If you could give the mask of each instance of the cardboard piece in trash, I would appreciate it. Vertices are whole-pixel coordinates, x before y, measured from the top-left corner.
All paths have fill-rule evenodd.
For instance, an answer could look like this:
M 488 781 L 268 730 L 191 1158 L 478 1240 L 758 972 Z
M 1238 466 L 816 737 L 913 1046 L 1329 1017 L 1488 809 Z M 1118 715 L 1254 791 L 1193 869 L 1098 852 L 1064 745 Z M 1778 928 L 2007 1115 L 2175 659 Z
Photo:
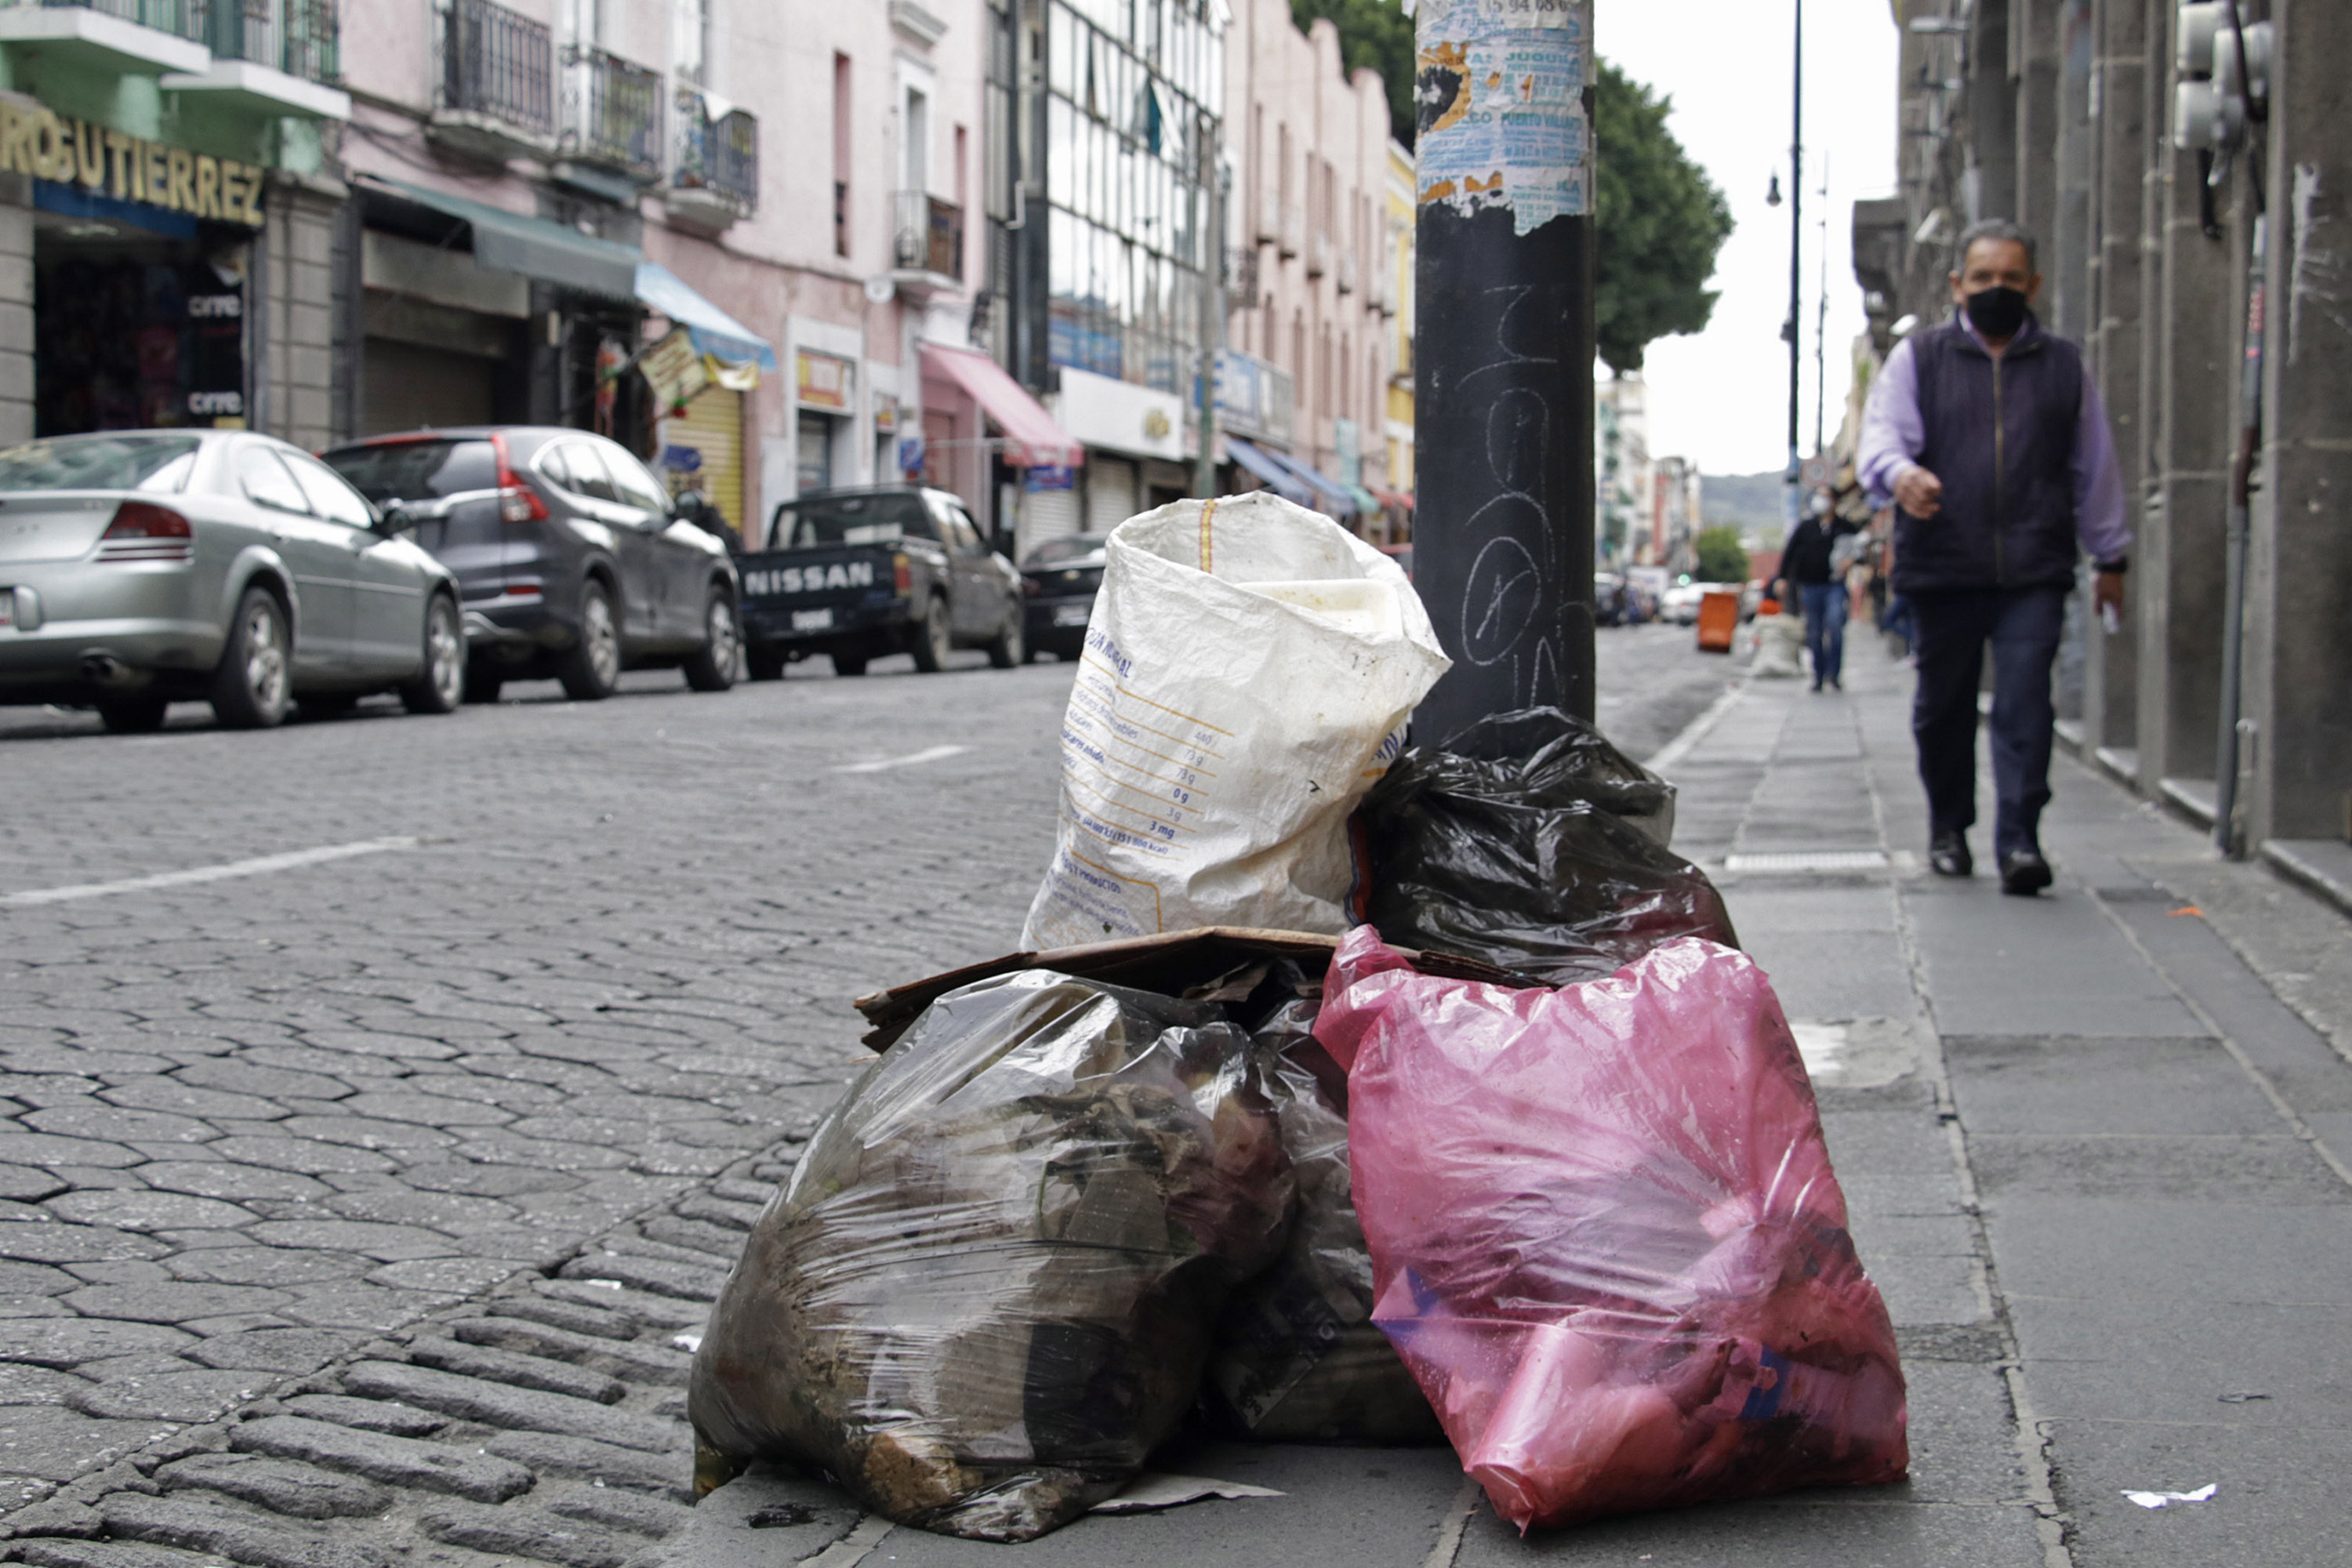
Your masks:
M 1279 1490 L 1251 1484 L 1156 1471 L 1140 1472 L 1118 1495 L 1094 1505 L 1090 1512 L 1118 1513 L 1162 1510 L 1212 1498 L 1233 1500 L 1286 1496 Z
M 877 1052 L 884 1051 L 938 998 L 966 984 L 1011 973 L 1040 969 L 1167 995 L 1196 995 L 1252 964 L 1288 958 L 1319 979 L 1339 939 L 1326 934 L 1258 928 L 1213 926 L 1052 950 L 1018 952 L 863 996 L 854 1004 L 871 1026 L 862 1042 Z M 1470 958 L 1431 951 L 1412 952 L 1411 961 L 1421 973 L 1456 979 L 1523 985 L 1538 983 Z

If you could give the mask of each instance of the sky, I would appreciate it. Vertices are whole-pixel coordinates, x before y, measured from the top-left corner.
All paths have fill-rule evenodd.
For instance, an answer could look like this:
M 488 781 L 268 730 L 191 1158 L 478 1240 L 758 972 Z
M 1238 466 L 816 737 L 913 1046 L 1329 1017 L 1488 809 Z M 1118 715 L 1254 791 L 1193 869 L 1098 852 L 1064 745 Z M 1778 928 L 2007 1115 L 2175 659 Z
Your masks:
M 1768 186 L 1776 171 L 1788 187 L 1793 0 L 1596 0 L 1597 52 L 1673 102 L 1670 129 L 1723 194 L 1738 226 L 1719 254 L 1714 286 L 1721 293 L 1704 333 L 1657 340 L 1645 353 L 1651 453 L 1694 458 L 1705 473 L 1751 473 L 1785 466 L 1787 349 L 1779 333 L 1787 311 L 1790 208 L 1767 205 Z M 1845 348 L 1865 324 L 1850 263 L 1851 203 L 1894 193 L 1896 163 L 1896 31 L 1888 0 L 1814 0 L 1805 6 L 1804 352 L 1800 442 L 1811 453 L 1814 423 L 1813 346 L 1821 279 L 1823 163 L 1828 175 L 1828 436 L 1833 440 L 1848 387 Z

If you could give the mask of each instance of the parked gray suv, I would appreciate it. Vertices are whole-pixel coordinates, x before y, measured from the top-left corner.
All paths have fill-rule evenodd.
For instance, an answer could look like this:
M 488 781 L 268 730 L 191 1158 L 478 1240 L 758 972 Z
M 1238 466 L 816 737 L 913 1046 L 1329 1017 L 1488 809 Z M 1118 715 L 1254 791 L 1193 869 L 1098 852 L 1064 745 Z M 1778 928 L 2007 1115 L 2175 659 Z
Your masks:
M 740 655 L 738 580 L 723 542 L 677 509 L 645 466 L 614 441 L 561 427 L 485 426 L 436 429 L 373 437 L 328 451 L 323 458 L 457 576 L 469 647 L 466 691 L 468 700 L 494 700 L 506 679 L 555 678 L 575 700 L 609 696 L 624 668 L 679 667 L 696 690 L 723 690 L 735 681 Z

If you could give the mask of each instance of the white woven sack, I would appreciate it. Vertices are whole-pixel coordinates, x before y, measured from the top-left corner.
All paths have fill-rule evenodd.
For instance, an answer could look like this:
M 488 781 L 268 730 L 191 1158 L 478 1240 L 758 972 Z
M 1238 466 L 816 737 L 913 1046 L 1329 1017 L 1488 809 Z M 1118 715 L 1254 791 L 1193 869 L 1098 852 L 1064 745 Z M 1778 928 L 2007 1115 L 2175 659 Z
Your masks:
M 1033 951 L 1216 924 L 1339 933 L 1351 870 L 1346 820 L 1361 795 L 1394 759 L 1412 709 L 1449 666 L 1412 585 L 1394 563 L 1329 520 L 1265 491 L 1217 501 L 1181 500 L 1129 520 L 1114 531 L 1062 731 L 1064 761 L 1056 852 L 1030 911 L 1021 943 Z

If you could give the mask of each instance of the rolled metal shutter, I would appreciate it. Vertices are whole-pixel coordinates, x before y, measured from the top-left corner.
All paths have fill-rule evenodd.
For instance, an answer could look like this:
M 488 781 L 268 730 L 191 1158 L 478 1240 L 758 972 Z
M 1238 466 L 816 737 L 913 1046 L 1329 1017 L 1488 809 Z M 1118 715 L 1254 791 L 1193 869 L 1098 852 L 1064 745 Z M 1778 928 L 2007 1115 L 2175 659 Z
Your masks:
M 709 386 L 663 422 L 662 446 L 691 447 L 701 454 L 702 465 L 695 474 L 668 476 L 674 489 L 698 488 L 748 540 L 751 536 L 744 509 L 743 395 L 722 387 Z
M 1087 532 L 1105 534 L 1137 513 L 1136 466 L 1132 461 L 1089 453 L 1085 469 Z
M 1080 532 L 1080 514 L 1075 489 L 1066 489 L 1025 490 L 1021 494 L 1017 547 L 1021 557 L 1025 559 L 1029 552 L 1046 541 Z

